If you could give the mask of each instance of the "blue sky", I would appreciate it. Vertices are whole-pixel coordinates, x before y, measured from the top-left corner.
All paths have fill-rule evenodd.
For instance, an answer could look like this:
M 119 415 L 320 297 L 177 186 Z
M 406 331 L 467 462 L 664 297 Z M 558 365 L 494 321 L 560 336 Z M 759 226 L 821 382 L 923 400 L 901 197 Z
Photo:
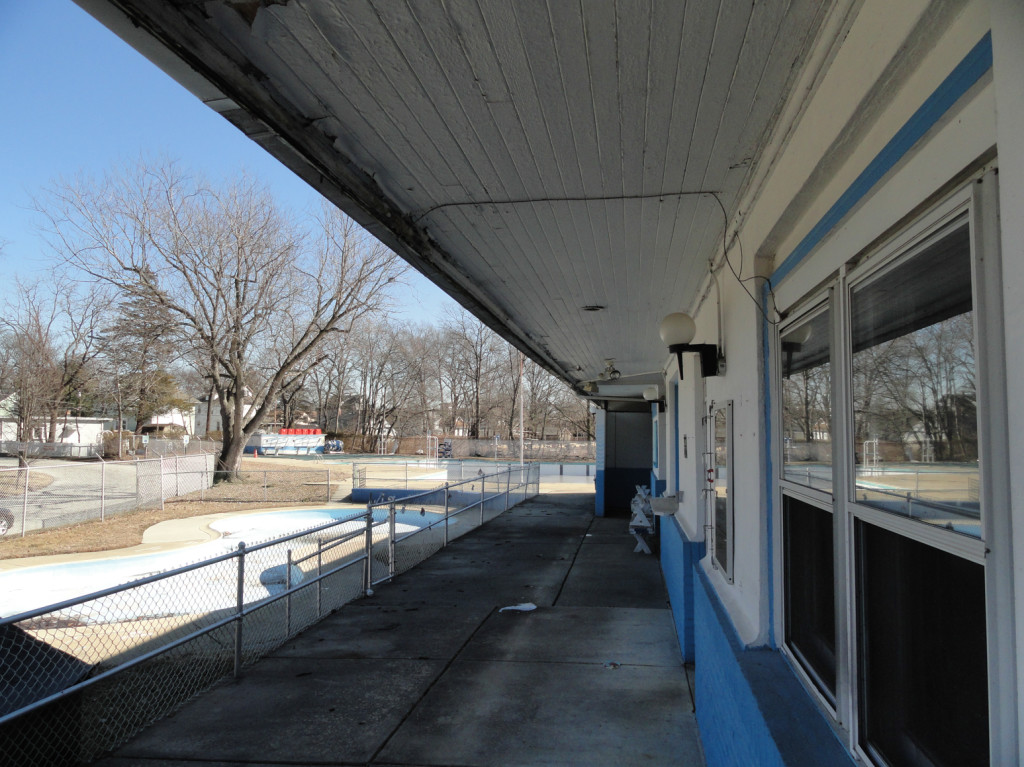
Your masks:
M 266 181 L 281 204 L 301 212 L 317 205 L 317 194 L 242 134 L 69 0 L 6 0 L 0 25 L 0 196 L 0 239 L 7 242 L 0 260 L 3 288 L 8 288 L 15 274 L 28 275 L 44 267 L 47 254 L 36 229 L 37 216 L 28 209 L 32 195 L 52 180 L 84 171 L 99 175 L 119 161 L 145 155 L 172 157 L 212 178 L 223 177 L 244 169 Z M 440 313 L 434 309 L 450 299 L 419 274 L 410 271 L 408 305 L 418 307 L 405 315 L 410 321 L 432 322 Z

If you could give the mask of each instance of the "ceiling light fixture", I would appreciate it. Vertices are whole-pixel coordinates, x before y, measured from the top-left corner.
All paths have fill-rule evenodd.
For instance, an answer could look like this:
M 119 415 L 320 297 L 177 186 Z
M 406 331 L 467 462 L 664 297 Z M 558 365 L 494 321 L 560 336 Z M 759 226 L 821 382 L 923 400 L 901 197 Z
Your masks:
M 614 363 L 615 362 L 614 358 L 605 359 L 605 369 L 599 376 L 599 380 L 604 380 L 613 381 L 618 380 L 621 376 L 621 372 L 615 368 Z

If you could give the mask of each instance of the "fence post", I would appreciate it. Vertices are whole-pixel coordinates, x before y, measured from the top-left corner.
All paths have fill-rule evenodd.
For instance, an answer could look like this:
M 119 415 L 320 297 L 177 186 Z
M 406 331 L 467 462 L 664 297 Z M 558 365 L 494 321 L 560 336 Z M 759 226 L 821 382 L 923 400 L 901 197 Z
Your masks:
M 285 580 L 286 595 L 285 599 L 286 625 L 286 638 L 291 635 L 291 589 L 292 585 L 291 578 L 292 556 L 292 549 L 287 549 Z
M 24 468 L 24 484 L 22 524 L 22 537 L 26 536 L 27 521 L 28 501 L 30 478 L 30 468 L 27 464 Z
M 364 545 L 365 549 L 364 588 L 364 593 L 368 596 L 373 594 L 372 587 L 372 533 L 373 521 L 372 500 L 368 500 L 367 505 L 365 539 Z
M 508 512 L 509 506 L 509 500 L 511 480 L 511 475 L 512 471 L 511 464 L 507 465 L 506 481 L 505 502 L 505 506 L 504 511 Z
M 322 613 L 322 562 L 323 540 L 320 536 L 317 540 L 317 618 L 321 617 Z
M 106 462 L 101 463 L 100 504 L 100 515 L 101 521 L 105 521 L 105 480 Z
M 484 523 L 484 514 L 485 492 L 485 476 L 481 475 L 480 507 L 480 525 L 482 526 Z
M 331 502 L 332 498 L 331 470 L 329 467 L 327 470 L 327 493 L 326 502 Z
M 165 494 L 164 481 L 164 457 L 161 453 L 159 457 L 160 475 L 160 507 L 163 512 L 164 509 Z
M 449 484 L 447 481 L 444 486 L 444 541 L 443 545 L 446 547 L 449 541 Z
M 395 561 L 396 549 L 396 503 L 391 503 L 389 507 L 389 577 L 394 578 L 396 571 L 396 565 Z
M 239 678 L 241 673 L 243 638 L 244 587 L 245 553 L 245 542 L 239 542 L 238 547 L 237 587 L 236 604 L 236 615 L 234 661 L 234 677 Z

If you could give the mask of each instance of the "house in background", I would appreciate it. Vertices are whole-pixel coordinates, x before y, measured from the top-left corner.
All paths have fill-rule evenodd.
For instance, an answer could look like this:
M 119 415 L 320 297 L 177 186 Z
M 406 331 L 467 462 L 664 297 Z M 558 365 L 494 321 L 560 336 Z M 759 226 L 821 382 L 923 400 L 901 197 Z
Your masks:
M 196 403 L 192 417 L 194 426 L 192 434 L 197 437 L 205 437 L 211 432 L 221 432 L 223 427 L 218 396 L 214 393 L 211 397 L 203 397 Z M 251 397 L 251 393 L 247 391 L 244 401 L 244 417 L 247 418 L 252 414 L 254 406 Z
M 164 413 L 157 414 L 147 419 L 138 431 L 142 434 L 158 435 L 163 433 L 170 427 L 175 427 L 190 435 L 195 434 L 196 418 L 196 407 L 183 411 L 178 408 L 174 408 Z

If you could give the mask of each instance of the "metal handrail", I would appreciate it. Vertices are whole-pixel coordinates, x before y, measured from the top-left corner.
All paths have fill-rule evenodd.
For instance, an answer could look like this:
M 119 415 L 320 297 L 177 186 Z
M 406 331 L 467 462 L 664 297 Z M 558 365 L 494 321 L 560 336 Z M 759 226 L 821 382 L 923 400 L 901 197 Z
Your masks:
M 481 512 L 481 524 L 486 503 L 502 496 L 506 498 L 505 509 L 509 506 L 508 496 L 539 481 L 539 466 L 509 466 L 505 470 L 476 476 L 404 498 L 399 503 L 405 503 L 443 492 L 444 516 L 400 537 L 395 534 L 396 500 L 368 502 L 366 510 L 315 527 L 262 542 L 249 547 L 241 541 L 236 550 L 164 572 L 0 619 L 0 626 L 20 623 L 116 594 L 122 593 L 232 559 L 238 559 L 237 604 L 231 614 L 142 654 L 122 662 L 91 677 L 1 716 L 0 726 L 71 694 L 159 656 L 198 638 L 234 623 L 236 627 L 234 658 L 235 675 L 240 674 L 243 646 L 242 627 L 244 618 L 281 599 L 290 600 L 292 595 L 354 565 L 365 563 L 364 593 L 371 594 L 373 586 L 395 576 L 395 544 L 439 525 L 445 524 L 444 546 L 449 542 L 447 525 L 450 518 L 479 505 Z M 245 605 L 244 588 L 245 558 L 253 553 L 360 520 L 366 521 L 365 527 L 345 533 L 326 544 L 320 539 L 316 553 L 292 560 L 289 548 L 286 575 L 286 588 Z M 488 496 L 481 490 L 480 497 L 462 508 L 452 511 L 448 507 L 452 488 L 501 476 L 507 477 L 503 490 Z M 389 570 L 387 578 L 372 580 L 372 552 L 375 544 L 373 528 L 388 524 Z M 342 560 L 325 572 L 320 569 L 323 552 L 365 535 L 366 543 L 362 550 Z M 317 574 L 297 584 L 290 583 L 290 567 L 314 558 L 318 559 Z M 378 521 L 373 519 L 374 508 L 388 507 L 388 518 Z M 519 482 L 512 484 L 513 472 L 518 474 Z M 290 626 L 290 610 L 286 610 L 286 619 Z

